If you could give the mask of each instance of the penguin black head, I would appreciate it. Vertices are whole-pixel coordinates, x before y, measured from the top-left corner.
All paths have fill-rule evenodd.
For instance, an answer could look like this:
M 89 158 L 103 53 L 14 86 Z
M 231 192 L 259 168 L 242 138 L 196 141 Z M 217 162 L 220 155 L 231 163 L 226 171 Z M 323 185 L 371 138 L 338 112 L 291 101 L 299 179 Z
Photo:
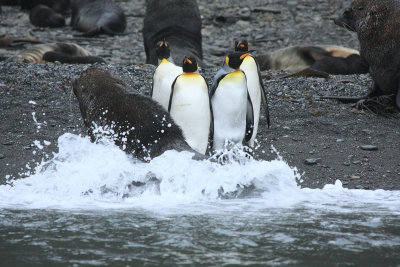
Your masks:
M 198 69 L 198 65 L 196 59 L 192 57 L 185 57 L 185 60 L 184 58 L 182 68 L 184 73 L 196 72 Z
M 255 50 L 250 50 L 252 51 L 240 52 L 235 52 L 231 53 L 227 56 L 225 61 L 227 65 L 228 66 L 233 69 L 239 69 L 239 68 L 243 61 L 245 57 L 249 55 L 250 53 L 254 51 Z
M 168 43 L 164 40 L 163 41 L 159 41 L 156 46 L 156 54 L 158 58 L 159 59 L 161 60 L 165 58 L 166 59 L 168 59 L 170 56 L 170 48 Z
M 244 52 L 249 51 L 249 42 L 245 39 L 244 39 L 240 41 L 235 40 L 234 52 L 235 51 Z

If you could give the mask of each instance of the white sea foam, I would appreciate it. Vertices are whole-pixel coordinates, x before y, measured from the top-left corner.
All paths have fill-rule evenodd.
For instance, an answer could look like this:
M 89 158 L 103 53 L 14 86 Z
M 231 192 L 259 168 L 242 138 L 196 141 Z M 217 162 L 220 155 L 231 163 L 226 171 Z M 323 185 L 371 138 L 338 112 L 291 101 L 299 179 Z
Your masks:
M 365 211 L 379 211 L 400 213 L 400 191 L 368 190 L 352 190 L 344 189 L 340 181 L 320 189 L 300 189 L 295 180 L 301 178 L 295 168 L 291 167 L 279 157 L 272 161 L 247 160 L 223 165 L 207 161 L 192 161 L 190 153 L 169 151 L 147 163 L 140 162 L 129 156 L 115 146 L 109 143 L 95 144 L 90 142 L 88 138 L 72 134 L 63 134 L 58 141 L 59 150 L 50 161 L 41 162 L 32 175 L 26 178 L 12 181 L 12 185 L 0 185 L 0 207 L 33 208 L 84 209 L 112 208 L 144 208 L 162 212 L 215 212 L 219 209 L 248 214 L 276 208 L 292 208 L 305 207 L 317 210 L 330 210 L 342 212 L 349 212 L 360 207 Z M 255 198 L 221 200 L 221 187 L 225 193 L 238 191 L 238 184 L 241 188 L 253 185 L 253 191 L 260 192 Z M 375 220 L 370 224 L 377 224 Z

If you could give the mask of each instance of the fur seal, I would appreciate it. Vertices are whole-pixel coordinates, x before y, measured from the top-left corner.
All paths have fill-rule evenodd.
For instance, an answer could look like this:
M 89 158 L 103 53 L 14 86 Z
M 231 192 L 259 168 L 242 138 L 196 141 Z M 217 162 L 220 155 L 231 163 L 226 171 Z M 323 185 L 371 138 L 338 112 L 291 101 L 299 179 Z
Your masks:
M 75 30 L 83 32 L 82 36 L 86 36 L 88 37 L 103 33 L 110 35 L 115 35 L 124 32 L 126 28 L 126 18 L 124 12 L 120 7 L 110 0 L 72 0 L 71 4 L 72 14 L 70 24 Z
M 293 73 L 302 71 L 308 68 L 311 68 L 318 71 L 322 71 L 331 74 L 344 74 L 365 73 L 368 71 L 365 67 L 366 63 L 359 56 L 359 52 L 356 50 L 340 46 L 326 45 L 322 45 L 318 46 L 295 46 L 284 48 L 268 53 L 260 55 L 256 55 L 256 58 L 259 63 L 261 71 L 268 70 L 288 70 Z M 338 63 L 342 66 L 337 66 Z
M 35 44 L 41 43 L 41 42 L 36 40 L 34 37 L 20 38 L 15 37 L 5 34 L 4 35 L 0 35 L 0 46 L 1 48 L 6 47 L 13 47 L 22 46 L 28 43 Z
M 30 10 L 36 6 L 39 5 L 45 5 L 49 7 L 50 7 L 58 1 L 56 0 L 18 0 L 19 4 L 21 7 L 21 9 L 25 9 Z
M 89 51 L 78 45 L 73 43 L 49 43 L 47 44 L 41 44 L 33 46 L 32 47 L 21 52 L 20 53 L 9 58 L 5 61 L 12 62 L 35 63 L 44 63 L 47 61 L 59 61 L 63 63 L 93 63 L 94 60 L 98 60 L 95 62 L 104 62 L 101 58 L 97 57 L 93 57 Z M 52 52 L 49 54 L 47 53 Z
M 31 23 L 36 26 L 41 27 L 61 27 L 65 25 L 65 20 L 63 16 L 55 11 L 51 8 L 45 5 L 38 5 L 31 9 L 29 17 Z
M 320 71 L 330 74 L 336 75 L 340 75 L 361 74 L 368 73 L 369 66 L 365 59 L 356 54 L 352 54 L 346 57 L 326 57 L 318 60 L 309 67 L 309 68 L 313 70 Z
M 200 66 L 204 66 L 202 61 L 203 57 L 201 28 L 202 24 L 199 9 L 195 0 L 146 0 L 146 11 L 144 19 L 143 36 L 144 44 L 146 55 L 146 63 L 156 65 L 158 64 L 158 59 L 156 53 L 157 42 L 164 40 L 169 43 L 171 51 L 171 56 L 175 62 L 181 66 L 185 56 L 190 57 L 194 57 Z
M 138 159 L 146 161 L 160 155 L 167 150 L 188 151 L 195 153 L 195 159 L 205 159 L 206 157 L 194 151 L 186 142 L 183 136 L 182 131 L 175 123 L 166 110 L 150 98 L 138 92 L 125 84 L 120 80 L 114 77 L 107 71 L 95 68 L 91 68 L 83 72 L 79 78 L 73 82 L 73 91 L 78 100 L 84 123 L 88 128 L 88 132 L 94 142 L 96 135 L 94 125 L 101 126 L 104 128 L 112 129 L 115 144 L 121 147 L 125 152 L 134 154 Z
M 351 3 L 351 8 L 345 10 L 342 16 L 338 17 L 335 21 L 336 24 L 349 30 L 356 32 L 360 43 L 360 55 L 368 62 L 369 68 L 373 81 L 370 91 L 367 95 L 358 97 L 343 97 L 325 96 L 321 98 L 332 98 L 348 102 L 358 102 L 358 107 L 368 109 L 376 113 L 385 113 L 388 111 L 393 111 L 393 106 L 400 110 L 400 5 L 400 1 L 390 0 L 356 0 Z

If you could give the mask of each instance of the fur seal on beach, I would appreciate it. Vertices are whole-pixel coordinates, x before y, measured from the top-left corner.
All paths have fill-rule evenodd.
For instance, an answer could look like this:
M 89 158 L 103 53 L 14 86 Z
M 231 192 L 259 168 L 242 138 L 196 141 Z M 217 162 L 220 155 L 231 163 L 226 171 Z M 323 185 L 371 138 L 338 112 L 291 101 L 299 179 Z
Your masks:
M 322 71 L 331 74 L 342 74 L 365 73 L 368 71 L 365 67 L 365 63 L 359 56 L 359 52 L 356 50 L 340 46 L 326 45 L 318 45 L 314 46 L 295 46 L 284 48 L 268 53 L 255 56 L 259 64 L 261 71 L 268 70 L 288 70 L 294 73 L 302 71 L 307 68 L 311 68 L 318 71 Z M 337 66 L 336 64 L 341 64 L 341 66 Z
M 65 25 L 65 20 L 63 16 L 55 11 L 51 8 L 45 5 L 38 5 L 31 9 L 29 17 L 31 23 L 36 26 L 41 27 L 61 27 Z
M 11 35 L 3 34 L 5 35 L 0 35 L 0 47 L 2 48 L 11 47 L 15 47 L 22 46 L 29 43 L 31 44 L 35 44 L 42 43 L 33 37 L 22 38 L 10 36 Z
M 72 14 L 70 24 L 75 30 L 83 32 L 82 36 L 86 36 L 88 37 L 104 33 L 110 35 L 120 34 L 126 30 L 126 18 L 122 9 L 111 0 L 72 0 L 71 4 Z
M 70 13 L 70 1 L 72 0 L 20 0 L 14 2 L 18 3 L 16 4 L 21 6 L 21 9 L 31 10 L 37 6 L 40 5 L 44 5 L 49 7 L 53 9 L 56 13 L 66 14 Z
M 175 123 L 167 111 L 151 98 L 141 94 L 125 84 L 120 80 L 114 77 L 107 71 L 95 68 L 91 68 L 83 72 L 79 78 L 73 82 L 73 91 L 79 101 L 79 105 L 84 123 L 88 128 L 88 132 L 94 142 L 96 138 L 96 126 L 100 126 L 111 131 L 115 144 L 121 147 L 125 152 L 134 154 L 138 159 L 146 161 L 160 155 L 167 150 L 188 151 L 195 153 L 195 159 L 205 159 L 205 156 L 195 152 L 186 142 L 183 136 L 182 131 Z
M 202 24 L 199 9 L 195 0 L 146 0 L 146 11 L 144 19 L 143 36 L 146 55 L 146 63 L 156 65 L 158 64 L 158 59 L 156 53 L 156 47 L 158 42 L 164 40 L 168 42 L 170 46 L 172 60 L 181 66 L 185 56 L 190 57 L 194 57 L 200 66 L 203 66 L 202 38 L 201 31 Z
M 57 61 L 64 63 L 82 63 L 82 64 L 98 62 L 104 62 L 104 60 L 99 57 L 92 56 L 90 52 L 78 45 L 73 43 L 49 43 L 47 44 L 41 44 L 33 46 L 32 47 L 21 52 L 20 53 L 9 58 L 5 61 L 12 62 L 35 63 L 46 63 L 46 61 L 52 62 Z
M 331 96 L 322 98 L 331 98 L 349 102 L 355 102 L 360 101 L 357 106 L 361 108 L 365 108 L 377 113 L 391 111 L 395 105 L 400 110 L 400 5 L 400 1 L 396 0 L 356 0 L 351 3 L 351 8 L 345 10 L 342 16 L 335 20 L 336 24 L 349 30 L 357 33 L 360 44 L 360 54 L 368 63 L 369 67 L 369 71 L 373 79 L 373 81 L 370 91 L 367 95 L 358 97 L 337 97 Z

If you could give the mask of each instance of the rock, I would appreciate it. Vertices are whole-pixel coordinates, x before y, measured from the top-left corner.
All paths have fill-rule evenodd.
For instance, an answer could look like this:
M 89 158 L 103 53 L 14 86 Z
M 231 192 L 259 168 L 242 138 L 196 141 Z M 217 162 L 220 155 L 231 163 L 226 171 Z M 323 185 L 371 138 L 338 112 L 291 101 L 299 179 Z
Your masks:
M 373 145 L 364 145 L 362 146 L 359 147 L 363 150 L 372 151 L 378 150 L 378 147 Z
M 350 179 L 355 180 L 359 180 L 362 178 L 359 176 L 354 175 L 350 177 L 352 178 Z
M 12 145 L 15 143 L 12 141 L 8 141 L 1 143 L 6 146 Z
M 308 158 L 310 159 L 307 159 L 303 162 L 307 165 L 314 165 L 321 162 L 321 158 Z
M 4 159 L 5 157 L 5 155 L 0 153 L 0 159 Z
M 248 21 L 240 20 L 236 22 L 236 26 L 240 27 L 241 28 L 248 28 L 250 27 L 250 23 Z

